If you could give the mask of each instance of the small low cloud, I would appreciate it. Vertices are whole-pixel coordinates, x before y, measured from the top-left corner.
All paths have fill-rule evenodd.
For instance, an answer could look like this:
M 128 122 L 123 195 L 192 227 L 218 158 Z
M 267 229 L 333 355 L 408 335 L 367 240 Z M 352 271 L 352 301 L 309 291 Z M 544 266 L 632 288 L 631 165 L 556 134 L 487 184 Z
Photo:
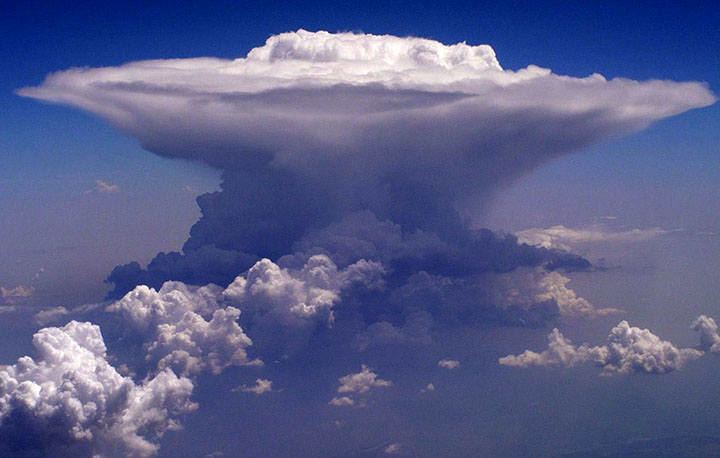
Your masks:
M 340 385 L 337 389 L 337 392 L 342 395 L 331 399 L 330 404 L 336 406 L 350 406 L 357 405 L 361 406 L 366 405 L 363 398 L 358 404 L 350 395 L 362 395 L 367 394 L 372 388 L 387 387 L 392 386 L 392 381 L 381 379 L 374 371 L 367 366 L 363 364 L 360 372 L 349 374 L 339 378 Z
M 435 391 L 436 388 L 434 384 L 432 383 L 430 383 L 420 390 L 422 393 Z
M 257 378 L 254 385 L 241 385 L 231 391 L 236 392 L 251 393 L 259 396 L 260 395 L 273 391 L 272 386 L 272 380 Z
M 339 397 L 333 397 L 329 402 L 329 404 L 335 406 L 340 407 L 347 406 L 351 406 L 355 405 L 355 403 L 353 399 L 349 397 L 345 396 L 341 396 Z
M 388 445 L 384 448 L 384 453 L 390 455 L 397 455 L 402 453 L 403 448 L 401 444 L 399 443 L 392 443 Z
M 442 368 L 450 370 L 455 369 L 460 367 L 460 363 L 458 360 L 448 359 L 440 359 L 442 360 L 438 361 L 438 366 Z

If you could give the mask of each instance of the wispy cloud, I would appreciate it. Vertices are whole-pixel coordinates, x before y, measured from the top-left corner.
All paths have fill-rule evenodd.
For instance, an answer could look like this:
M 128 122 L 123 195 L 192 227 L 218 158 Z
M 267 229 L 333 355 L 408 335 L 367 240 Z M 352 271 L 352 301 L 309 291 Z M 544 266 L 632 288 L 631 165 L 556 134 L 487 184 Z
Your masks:
M 597 225 L 581 228 L 572 228 L 561 225 L 557 225 L 547 228 L 532 228 L 516 232 L 519 242 L 550 249 L 560 249 L 568 251 L 581 244 L 598 243 L 626 243 L 646 241 L 675 231 L 671 231 L 658 227 L 640 229 L 636 228 L 624 230 L 614 230 L 601 225 Z
M 259 396 L 260 395 L 273 391 L 272 386 L 272 380 L 257 378 L 254 385 L 241 385 L 231 391 L 236 392 L 251 393 Z
M 102 180 L 98 179 L 95 183 L 95 191 L 102 193 L 118 193 L 121 189 L 119 185 L 115 184 Z

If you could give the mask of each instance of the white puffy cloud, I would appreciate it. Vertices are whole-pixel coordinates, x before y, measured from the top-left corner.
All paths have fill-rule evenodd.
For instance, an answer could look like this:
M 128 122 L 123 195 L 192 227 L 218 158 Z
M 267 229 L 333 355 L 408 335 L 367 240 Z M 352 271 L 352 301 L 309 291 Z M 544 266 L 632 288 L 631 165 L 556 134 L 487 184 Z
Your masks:
M 439 367 L 450 370 L 460 367 L 460 361 L 451 359 L 442 359 L 437 363 Z
M 517 367 L 550 366 L 571 367 L 582 363 L 591 362 L 602 368 L 603 375 L 640 373 L 662 374 L 683 368 L 687 362 L 701 357 L 704 352 L 691 348 L 678 348 L 668 341 L 664 341 L 648 330 L 630 326 L 627 321 L 622 321 L 610 331 L 605 346 L 591 346 L 587 344 L 576 346 L 556 328 L 548 336 L 548 348 L 540 353 L 528 350 L 518 355 L 511 355 L 498 359 L 501 365 Z
M 108 306 L 106 311 L 119 313 L 134 327 L 145 335 L 148 361 L 157 361 L 159 369 L 170 367 L 183 374 L 194 374 L 207 369 L 217 374 L 230 365 L 251 365 L 262 364 L 257 360 L 251 360 L 247 354 L 247 348 L 253 343 L 237 322 L 241 311 L 233 306 L 222 307 L 218 302 L 222 297 L 223 289 L 214 285 L 196 287 L 177 282 L 167 282 L 158 291 L 143 285 L 138 286 L 118 301 Z
M 381 379 L 374 371 L 367 366 L 363 364 L 359 373 L 352 373 L 339 378 L 340 384 L 336 391 L 341 395 L 331 399 L 330 404 L 336 406 L 352 406 L 356 405 L 365 406 L 365 401 L 363 397 L 358 404 L 350 395 L 366 395 L 371 389 L 381 387 L 388 387 L 392 386 L 392 381 Z
M 597 225 L 585 228 L 571 228 L 559 225 L 546 228 L 532 228 L 516 232 L 519 242 L 550 249 L 559 249 L 570 251 L 576 246 L 582 244 L 612 242 L 624 243 L 629 242 L 638 242 L 652 239 L 671 232 L 659 227 L 641 229 L 637 228 L 626 230 L 613 230 L 601 225 Z
M 54 454 L 53 450 L 74 445 L 93 454 L 103 454 L 144 457 L 154 455 L 158 447 L 156 442 L 166 431 L 179 428 L 177 416 L 194 410 L 196 405 L 189 400 L 194 386 L 189 379 L 177 377 L 172 371 L 165 370 L 137 385 L 131 378 L 122 376 L 107 360 L 106 348 L 99 327 L 90 323 L 73 321 L 61 328 L 43 328 L 34 335 L 33 344 L 38 355 L 34 358 L 27 356 L 18 359 L 17 364 L 0 367 L 0 450 L 11 453 L 23 447 Z
M 377 374 L 366 365 L 361 365 L 361 371 L 357 373 L 349 374 L 340 378 L 340 385 L 337 389 L 338 393 L 357 393 L 361 394 L 366 393 L 375 387 L 387 387 L 392 386 L 392 382 L 387 380 L 380 379 Z
M 705 351 L 720 352 L 720 336 L 718 333 L 718 326 L 714 319 L 705 315 L 701 315 L 692 323 L 692 328 L 700 333 L 700 348 Z
M 244 310 L 257 311 L 271 316 L 278 321 L 289 326 L 305 324 L 308 320 L 326 319 L 331 324 L 333 320 L 333 306 L 339 301 L 342 290 L 357 283 L 370 287 L 378 287 L 382 285 L 382 277 L 385 271 L 381 263 L 373 261 L 360 260 L 343 269 L 338 269 L 334 262 L 326 255 L 312 255 L 301 268 L 296 270 L 281 267 L 268 259 L 263 259 L 250 268 L 246 276 L 238 276 L 223 293 L 224 298 L 231 303 L 240 305 Z
M 250 386 L 246 385 L 241 385 L 231 391 L 238 392 L 251 393 L 257 395 L 261 395 L 272 391 L 272 380 L 257 378 L 255 384 Z

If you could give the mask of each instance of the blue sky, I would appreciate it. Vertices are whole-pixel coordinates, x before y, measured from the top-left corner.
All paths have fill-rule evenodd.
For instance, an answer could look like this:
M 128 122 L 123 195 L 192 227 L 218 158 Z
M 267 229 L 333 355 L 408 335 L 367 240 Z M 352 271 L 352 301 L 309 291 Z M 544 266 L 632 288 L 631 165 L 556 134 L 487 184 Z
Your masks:
M 720 273 L 720 106 L 716 104 L 662 120 L 632 135 L 598 135 L 599 142 L 553 159 L 496 187 L 466 209 L 474 226 L 510 233 L 561 225 L 573 230 L 600 230 L 602 242 L 574 241 L 570 250 L 607 269 L 567 273 L 572 290 L 598 308 L 622 308 L 625 315 L 549 320 L 534 326 L 511 324 L 513 317 L 489 318 L 440 324 L 432 329 L 432 344 L 388 345 L 357 352 L 355 332 L 381 318 L 400 329 L 417 310 L 398 303 L 420 277 L 402 277 L 402 260 L 388 276 L 386 293 L 337 290 L 349 313 L 340 311 L 336 334 L 315 328 L 305 345 L 279 354 L 267 334 L 284 333 L 248 311 L 240 321 L 266 363 L 264 369 L 230 366 L 221 376 L 192 374 L 200 410 L 183 417 L 186 430 L 165 435 L 159 456 L 192 456 L 241 450 L 250 456 L 287 456 L 287 450 L 302 450 L 306 456 L 380 456 L 394 443 L 408 456 L 529 456 L 557 456 L 558 452 L 676 435 L 719 436 L 720 417 L 708 409 L 720 396 L 714 382 L 720 365 L 711 355 L 667 376 L 598 377 L 596 367 L 524 370 L 498 366 L 497 357 L 545 348 L 545 335 L 556 325 L 575 342 L 600 342 L 621 318 L 648 329 L 681 347 L 692 347 L 697 339 L 687 327 L 700 313 L 719 317 Z M 249 198 L 255 178 L 224 165 L 226 175 L 202 163 L 169 158 L 164 146 L 142 149 L 133 131 L 113 128 L 106 120 L 70 107 L 50 104 L 15 94 L 19 88 L 40 85 L 48 74 L 74 67 L 115 67 L 130 61 L 200 57 L 239 58 L 275 34 L 300 29 L 423 37 L 446 43 L 491 44 L 504 69 L 518 70 L 532 64 L 551 69 L 554 74 L 582 77 L 598 72 L 609 79 L 703 81 L 716 95 L 720 89 L 720 9 L 715 2 L 305 2 L 66 2 L 0 2 L 0 75 L 0 287 L 31 286 L 35 292 L 20 303 L 33 313 L 0 313 L 2 364 L 32 351 L 31 335 L 40 326 L 31 314 L 47 307 L 101 303 L 112 286 L 104 282 L 114 267 L 138 260 L 143 267 L 160 252 L 179 251 L 186 241 L 251 255 L 241 236 L 228 231 L 229 243 L 211 216 L 187 239 L 201 213 L 195 198 L 224 184 L 228 201 L 204 203 L 203 211 L 213 215 L 237 212 L 232 224 L 245 224 L 264 210 L 232 203 Z M 394 387 L 372 389 L 368 407 L 345 409 L 329 406 L 341 376 L 355 372 L 366 362 Z M 340 213 L 291 240 L 291 228 L 277 239 L 293 247 L 292 256 L 277 262 L 294 272 L 308 247 L 356 216 Z M 141 346 L 129 330 L 96 309 L 77 312 L 78 317 L 100 323 L 111 353 L 126 356 Z M 463 252 L 467 227 L 437 230 L 429 225 L 398 229 L 408 238 L 416 229 L 434 234 Z M 280 390 L 259 396 L 230 390 L 241 384 L 252 385 L 256 377 L 271 378 Z M 503 253 L 516 269 L 539 268 L 517 254 Z M 463 362 L 459 370 L 439 370 L 435 362 L 449 356 Z M 292 210 L 294 203 L 279 198 L 263 205 Z M 632 230 L 662 233 L 643 239 L 619 234 Z M 200 276 L 167 279 L 215 278 L 211 261 Z M 101 192 L 98 180 L 118 187 L 117 192 Z M 424 267 L 446 274 L 436 258 Z M 448 282 L 468 264 L 452 265 Z M 309 205 L 308 216 L 324 218 L 326 214 Z M 412 330 L 405 329 L 397 339 L 412 340 Z M 262 191 L 287 184 L 281 177 Z M 447 296 L 461 302 L 470 291 Z M 418 394 L 429 382 L 439 390 Z M 373 261 L 393 263 L 383 252 Z M 418 308 L 427 300 L 408 295 Z M 349 266 L 336 258 L 340 271 Z M 427 204 L 416 196 L 418 209 Z

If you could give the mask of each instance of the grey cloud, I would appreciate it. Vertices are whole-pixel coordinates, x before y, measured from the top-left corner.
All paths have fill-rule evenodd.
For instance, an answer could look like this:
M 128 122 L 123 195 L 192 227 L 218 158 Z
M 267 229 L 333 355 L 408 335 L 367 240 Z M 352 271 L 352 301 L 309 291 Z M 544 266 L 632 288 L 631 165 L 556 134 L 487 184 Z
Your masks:
M 692 323 L 692 329 L 700 333 L 700 348 L 703 350 L 713 352 L 720 352 L 720 336 L 718 333 L 718 326 L 714 319 L 705 315 L 701 315 Z

